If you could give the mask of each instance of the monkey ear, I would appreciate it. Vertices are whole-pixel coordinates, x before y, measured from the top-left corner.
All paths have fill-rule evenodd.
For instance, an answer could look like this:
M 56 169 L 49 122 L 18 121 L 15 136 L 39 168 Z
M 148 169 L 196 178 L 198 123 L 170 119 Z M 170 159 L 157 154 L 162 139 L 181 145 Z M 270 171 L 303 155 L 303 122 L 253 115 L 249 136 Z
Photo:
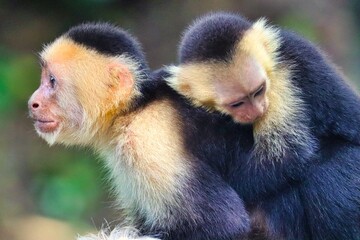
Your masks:
M 184 95 L 190 95 L 191 89 L 191 88 L 190 84 L 187 83 L 187 79 L 182 76 L 181 71 L 181 67 L 175 66 L 169 66 L 165 69 L 172 75 L 164 80 L 168 83 L 168 85 L 171 87 L 175 90 L 179 92 Z
M 130 91 L 133 89 L 134 85 L 134 77 L 130 70 L 130 68 L 125 64 L 118 61 L 112 61 L 109 65 L 109 72 L 112 79 L 115 80 L 115 84 L 124 92 Z

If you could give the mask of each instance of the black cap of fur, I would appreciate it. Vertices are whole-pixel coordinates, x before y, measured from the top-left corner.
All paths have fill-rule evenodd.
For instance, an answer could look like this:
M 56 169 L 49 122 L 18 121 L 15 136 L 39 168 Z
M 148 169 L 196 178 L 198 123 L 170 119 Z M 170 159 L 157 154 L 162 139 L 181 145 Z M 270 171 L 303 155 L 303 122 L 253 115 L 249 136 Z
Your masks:
M 239 15 L 221 12 L 219 13 L 214 13 L 206 15 L 197 20 L 184 32 L 179 49 L 179 58 L 180 63 L 194 62 L 210 60 L 226 61 L 230 60 L 232 53 L 236 44 L 241 38 L 244 32 L 251 27 L 251 23 Z
M 141 46 L 137 40 L 130 34 L 124 30 L 108 23 L 84 23 L 71 28 L 65 35 L 77 43 L 81 44 L 89 48 L 92 48 L 100 53 L 112 56 L 120 55 L 125 53 L 127 55 L 131 57 L 140 64 L 140 70 L 144 70 L 148 69 L 144 54 L 141 49 Z

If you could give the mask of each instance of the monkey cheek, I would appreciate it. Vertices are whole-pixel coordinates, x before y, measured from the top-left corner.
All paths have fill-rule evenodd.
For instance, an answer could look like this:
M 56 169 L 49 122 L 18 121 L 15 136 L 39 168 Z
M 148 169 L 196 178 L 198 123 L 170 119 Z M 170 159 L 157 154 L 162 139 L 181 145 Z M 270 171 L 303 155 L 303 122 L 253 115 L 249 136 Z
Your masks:
M 264 115 L 267 111 L 269 107 L 269 102 L 266 98 L 263 104 L 263 113 L 260 115 Z

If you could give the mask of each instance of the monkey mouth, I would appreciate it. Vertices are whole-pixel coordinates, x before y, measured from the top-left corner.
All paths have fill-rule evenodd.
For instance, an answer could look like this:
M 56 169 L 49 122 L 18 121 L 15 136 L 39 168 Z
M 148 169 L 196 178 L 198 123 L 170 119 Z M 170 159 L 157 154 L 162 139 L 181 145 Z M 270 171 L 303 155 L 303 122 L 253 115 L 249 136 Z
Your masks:
M 35 128 L 41 132 L 46 133 L 50 133 L 55 131 L 58 127 L 59 123 L 57 121 L 51 120 L 38 119 L 34 119 L 34 124 Z

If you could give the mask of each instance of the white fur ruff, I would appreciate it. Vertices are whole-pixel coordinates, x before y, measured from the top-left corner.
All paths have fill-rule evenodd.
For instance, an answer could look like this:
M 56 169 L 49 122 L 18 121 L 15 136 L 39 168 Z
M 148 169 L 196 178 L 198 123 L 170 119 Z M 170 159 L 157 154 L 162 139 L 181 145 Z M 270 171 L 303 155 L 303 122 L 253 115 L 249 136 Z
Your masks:
M 96 234 L 90 234 L 86 236 L 80 236 L 76 239 L 78 240 L 160 240 L 160 239 L 152 237 L 144 236 L 139 236 L 138 232 L 136 229 L 132 228 L 116 228 L 110 232 L 107 229 L 103 230 Z

